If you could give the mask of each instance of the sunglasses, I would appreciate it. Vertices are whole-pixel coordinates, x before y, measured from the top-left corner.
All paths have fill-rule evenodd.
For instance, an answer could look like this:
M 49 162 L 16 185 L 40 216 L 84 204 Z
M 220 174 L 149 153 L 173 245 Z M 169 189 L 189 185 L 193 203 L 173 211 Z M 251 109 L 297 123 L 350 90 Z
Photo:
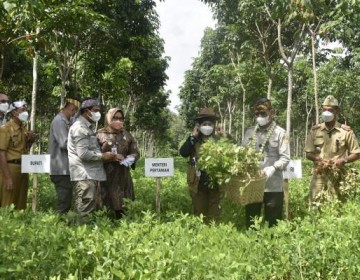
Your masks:
M 4 100 L 0 100 L 0 103 L 8 103 L 8 100 L 2 99 Z
M 254 115 L 257 117 L 259 116 L 263 117 L 267 117 L 268 115 L 268 113 L 264 111 L 258 111 L 257 113 L 256 111 Z

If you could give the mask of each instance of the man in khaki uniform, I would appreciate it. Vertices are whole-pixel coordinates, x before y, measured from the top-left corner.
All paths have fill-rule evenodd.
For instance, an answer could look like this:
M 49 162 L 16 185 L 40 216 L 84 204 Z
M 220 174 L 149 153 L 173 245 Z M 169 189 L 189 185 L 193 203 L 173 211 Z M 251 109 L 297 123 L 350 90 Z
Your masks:
M 313 126 L 307 138 L 305 149 L 307 159 L 308 159 L 314 162 L 313 176 L 310 187 L 309 203 L 313 203 L 316 202 L 316 198 L 321 191 L 331 188 L 327 190 L 333 195 L 337 193 L 336 186 L 332 184 L 328 184 L 328 180 L 324 174 L 319 172 L 319 167 L 328 164 L 332 164 L 337 168 L 342 168 L 347 163 L 352 162 L 358 159 L 360 154 L 360 150 L 357 138 L 353 132 L 349 127 L 343 125 L 336 121 L 340 111 L 337 99 L 333 95 L 327 96 L 322 105 L 322 117 L 324 121 L 323 123 Z
M 8 206 L 14 204 L 16 209 L 25 209 L 26 207 L 28 184 L 28 174 L 21 173 L 21 156 L 28 153 L 29 148 L 33 142 L 35 136 L 33 132 L 27 130 L 24 125 L 27 121 L 29 113 L 26 110 L 26 103 L 22 101 L 16 101 L 11 104 L 9 109 L 11 116 L 11 120 L 4 125 L 0 127 L 0 166 L 1 170 L 0 177 L 1 203 L 2 207 Z

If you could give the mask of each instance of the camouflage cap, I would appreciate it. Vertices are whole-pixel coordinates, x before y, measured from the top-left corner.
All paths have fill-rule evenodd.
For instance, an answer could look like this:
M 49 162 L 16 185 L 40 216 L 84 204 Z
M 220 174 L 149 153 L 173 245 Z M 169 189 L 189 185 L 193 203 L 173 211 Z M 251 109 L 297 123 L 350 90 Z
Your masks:
M 87 109 L 85 108 L 90 108 L 94 106 L 100 106 L 100 103 L 98 99 L 96 98 L 95 98 L 89 97 L 91 98 L 87 98 L 82 101 L 80 106 L 80 110 Z
M 218 118 L 215 113 L 213 109 L 205 107 L 206 108 L 201 109 L 198 115 L 195 119 L 197 121 L 206 119 L 213 120 L 217 120 Z
M 325 99 L 322 105 L 323 106 L 333 106 L 338 107 L 339 105 L 338 100 L 332 95 L 328 95 Z

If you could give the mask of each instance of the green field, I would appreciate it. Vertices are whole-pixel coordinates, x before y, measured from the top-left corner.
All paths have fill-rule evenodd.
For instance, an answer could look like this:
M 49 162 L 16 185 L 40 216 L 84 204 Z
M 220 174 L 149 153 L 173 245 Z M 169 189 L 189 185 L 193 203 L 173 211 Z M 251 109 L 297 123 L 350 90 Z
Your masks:
M 270 229 L 257 224 L 257 230 L 246 230 L 244 226 L 244 217 L 243 208 L 226 200 L 223 201 L 221 222 L 217 224 L 205 225 L 201 218 L 190 216 L 191 206 L 186 184 L 185 171 L 185 160 L 176 157 L 175 162 L 176 171 L 174 177 L 162 179 L 161 200 L 161 213 L 157 215 L 155 207 L 156 183 L 154 178 L 144 178 L 143 160 L 134 173 L 136 201 L 128 205 L 129 211 L 126 218 L 118 222 L 111 220 L 105 211 L 97 212 L 92 222 L 88 225 L 76 226 L 74 212 L 61 217 L 53 213 L 54 197 L 54 189 L 46 175 L 39 176 L 39 189 L 38 212 L 32 213 L 30 204 L 27 211 L 21 212 L 8 209 L 0 209 L 0 279 L 360 279 L 360 237 L 359 224 L 360 216 L 359 197 L 342 206 L 334 205 L 324 207 L 322 213 L 307 211 L 307 193 L 310 177 L 310 164 L 304 161 L 303 171 L 304 179 L 290 180 L 290 205 L 291 219 L 287 222 L 280 222 L 278 226 Z

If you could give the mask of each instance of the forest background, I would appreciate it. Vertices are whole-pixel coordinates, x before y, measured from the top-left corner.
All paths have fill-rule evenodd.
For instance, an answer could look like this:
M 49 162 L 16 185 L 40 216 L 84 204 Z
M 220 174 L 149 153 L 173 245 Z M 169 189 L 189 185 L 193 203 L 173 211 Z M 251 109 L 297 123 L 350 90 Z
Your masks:
M 142 157 L 178 156 L 178 147 L 189 134 L 195 116 L 202 106 L 213 107 L 220 117 L 220 126 L 240 142 L 245 128 L 253 124 L 252 105 L 258 97 L 268 96 L 274 104 L 276 119 L 290 134 L 292 158 L 303 156 L 303 147 L 308 129 L 319 121 L 319 108 L 326 95 L 333 94 L 338 98 L 342 111 L 340 120 L 350 125 L 357 134 L 360 130 L 358 104 L 360 57 L 360 1 L 356 0 L 257 0 L 203 0 L 211 8 L 217 21 L 216 29 L 206 29 L 201 44 L 201 52 L 185 75 L 185 80 L 180 92 L 181 104 L 178 115 L 167 110 L 169 93 L 163 89 L 167 79 L 165 72 L 170 58 L 164 56 L 163 40 L 158 36 L 159 19 L 155 11 L 155 0 L 77 0 L 71 1 L 55 0 L 1 0 L 0 8 L 0 90 L 8 93 L 12 100 L 25 99 L 32 105 L 30 127 L 38 134 L 33 153 L 46 153 L 50 122 L 58 112 L 66 97 L 98 96 L 103 104 L 102 113 L 114 106 L 121 106 L 126 113 L 127 127 L 139 142 Z M 310 163 L 303 160 L 303 180 L 290 180 L 290 201 L 291 219 L 272 229 L 261 228 L 258 222 L 255 231 L 245 231 L 243 208 L 223 200 L 221 223 L 208 226 L 199 218 L 190 216 L 191 208 L 185 179 L 186 161 L 175 157 L 175 177 L 163 179 L 161 213 L 155 212 L 155 180 L 144 177 L 143 158 L 133 174 L 137 197 L 134 203 L 130 203 L 127 217 L 120 222 L 111 221 L 105 213 L 96 213 L 94 224 L 74 227 L 71 215 L 60 217 L 52 212 L 55 198 L 54 190 L 47 175 L 39 176 L 38 213 L 0 208 L 0 278 L 11 279 L 357 279 L 359 272 L 359 196 L 342 206 L 324 207 L 321 213 L 308 211 L 306 198 L 310 177 Z M 328 48 L 328 43 L 334 43 L 335 48 Z
M 185 75 L 185 80 L 180 90 L 181 103 L 178 115 L 168 110 L 169 94 L 164 88 L 169 57 L 164 56 L 164 43 L 158 32 L 160 22 L 155 10 L 155 2 L 150 0 L 102 1 L 27 1 L 11 0 L 2 2 L 0 6 L 0 90 L 8 93 L 11 99 L 26 99 L 31 105 L 31 126 L 39 135 L 34 149 L 35 153 L 46 153 L 49 127 L 52 118 L 58 112 L 66 97 L 98 96 L 103 105 L 103 113 L 111 107 L 120 106 L 126 113 L 128 129 L 137 137 L 143 156 L 163 156 L 176 155 L 179 146 L 192 127 L 194 117 L 203 106 L 213 107 L 220 117 L 220 126 L 236 140 L 240 142 L 245 128 L 253 124 L 251 106 L 257 98 L 266 96 L 273 101 L 277 122 L 286 129 L 290 136 L 293 157 L 301 157 L 308 128 L 319 122 L 319 105 L 328 94 L 334 94 L 339 100 L 342 111 L 340 120 L 350 125 L 356 132 L 360 130 L 358 109 L 359 75 L 359 1 L 354 0 L 300 1 L 234 1 L 203 1 L 211 7 L 217 22 L 216 29 L 207 28 L 201 42 L 201 51 Z

